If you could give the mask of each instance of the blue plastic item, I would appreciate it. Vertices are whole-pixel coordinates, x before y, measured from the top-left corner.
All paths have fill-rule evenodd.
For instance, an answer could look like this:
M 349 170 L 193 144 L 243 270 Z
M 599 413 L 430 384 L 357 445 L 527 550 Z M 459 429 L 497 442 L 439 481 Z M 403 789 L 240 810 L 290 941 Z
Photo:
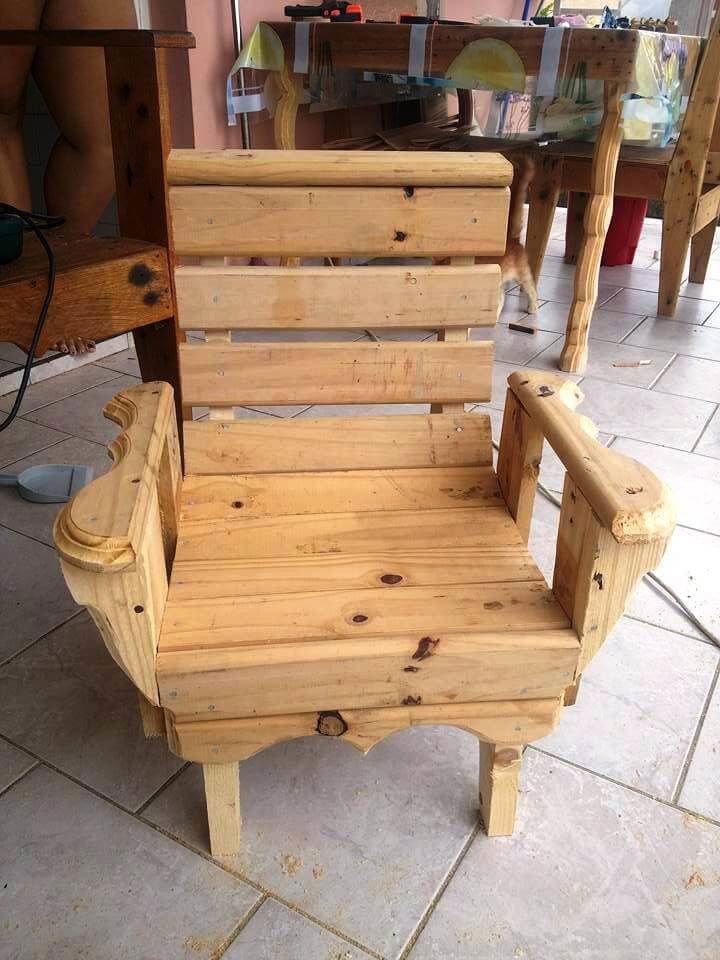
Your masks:
M 60 503 L 69 501 L 77 491 L 90 482 L 93 476 L 93 469 L 87 466 L 60 464 L 31 466 L 18 475 L 0 474 L 0 486 L 16 486 L 20 496 L 29 501 L 39 503 Z

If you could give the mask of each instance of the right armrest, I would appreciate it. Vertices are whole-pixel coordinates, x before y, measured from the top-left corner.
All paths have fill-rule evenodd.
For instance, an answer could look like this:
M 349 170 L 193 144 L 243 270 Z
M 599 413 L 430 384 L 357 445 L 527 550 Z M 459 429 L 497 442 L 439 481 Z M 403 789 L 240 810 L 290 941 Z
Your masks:
M 75 600 L 89 609 L 112 656 L 151 703 L 159 703 L 155 671 L 155 659 L 177 533 L 177 509 L 181 479 L 179 451 L 172 389 L 167 383 L 151 382 L 121 392 L 105 407 L 104 414 L 124 429 L 108 447 L 115 466 L 81 490 L 60 512 L 55 522 L 54 537 L 65 579 Z

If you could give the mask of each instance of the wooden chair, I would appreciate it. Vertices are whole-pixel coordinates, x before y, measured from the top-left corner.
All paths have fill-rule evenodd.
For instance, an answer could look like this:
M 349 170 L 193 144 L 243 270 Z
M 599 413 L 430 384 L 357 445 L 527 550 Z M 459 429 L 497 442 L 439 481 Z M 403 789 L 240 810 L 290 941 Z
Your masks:
M 677 143 L 663 150 L 630 146 L 622 147 L 615 180 L 615 195 L 663 201 L 664 209 L 658 303 L 658 315 L 672 317 L 676 310 L 688 252 L 691 246 L 690 281 L 704 283 L 720 208 L 720 117 L 717 110 L 720 99 L 720 9 L 718 5 L 699 65 Z M 593 230 L 593 223 L 584 223 L 586 194 L 592 182 L 592 142 L 559 142 L 541 148 L 542 161 L 531 189 L 526 246 L 534 275 L 539 276 L 560 192 L 564 190 L 577 191 L 573 218 L 568 218 L 566 238 L 566 262 L 576 263 L 579 242 L 584 230 Z
M 180 344 L 181 379 L 186 403 L 210 406 L 209 419 L 183 423 L 185 463 L 181 471 L 171 388 L 159 381 L 122 391 L 104 412 L 124 429 L 109 448 L 116 466 L 80 492 L 58 517 L 54 536 L 71 592 L 91 612 L 114 659 L 138 687 L 145 732 L 165 736 L 175 754 L 203 764 L 212 853 L 233 855 L 240 846 L 239 761 L 274 743 L 309 734 L 343 738 L 364 752 L 390 733 L 415 724 L 452 724 L 474 733 L 480 740 L 480 805 L 488 835 L 512 832 L 522 745 L 552 731 L 565 698 L 619 616 L 637 579 L 659 561 L 674 523 L 663 485 L 643 466 L 596 442 L 590 423 L 572 411 L 583 397 L 576 385 L 548 374 L 517 372 L 510 377 L 497 472 L 493 468 L 489 415 L 465 411 L 464 403 L 490 400 L 493 344 L 468 338 L 468 327 L 494 325 L 501 280 L 497 265 L 474 265 L 473 254 L 500 255 L 504 247 L 511 166 L 498 155 L 258 151 L 172 151 L 168 165 L 175 254 L 215 258 L 215 263 L 175 268 L 180 326 L 207 331 L 205 342 Z M 543 437 L 547 438 L 567 467 L 553 588 L 549 590 L 526 548 Z M 252 420 L 233 419 L 233 405 L 433 403 L 433 413 Z M 258 330 L 348 330 L 371 325 L 409 330 L 441 325 L 440 342 L 256 342 Z M 224 265 L 220 257 L 451 256 L 450 266 L 265 267 Z

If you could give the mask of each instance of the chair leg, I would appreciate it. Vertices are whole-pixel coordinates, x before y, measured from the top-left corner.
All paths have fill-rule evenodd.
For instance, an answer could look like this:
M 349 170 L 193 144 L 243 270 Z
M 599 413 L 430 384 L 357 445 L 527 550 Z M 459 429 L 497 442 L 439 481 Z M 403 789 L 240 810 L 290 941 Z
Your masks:
M 514 829 L 518 789 L 518 780 L 522 757 L 522 745 L 495 744 L 479 740 L 480 756 L 480 808 L 487 836 L 510 836 Z
M 566 706 L 575 705 L 580 688 L 582 677 L 579 673 L 574 682 L 566 687 L 563 700 L 563 705 Z
M 160 707 L 153 704 L 148 701 L 143 694 L 138 691 L 138 701 L 141 720 L 144 734 L 146 738 L 152 738 L 160 736 L 165 736 L 166 732 L 164 710 Z
M 536 283 L 538 278 L 546 250 L 561 189 L 562 159 L 554 157 L 545 157 L 536 171 L 530 189 L 530 200 L 525 245 L 529 263 Z
M 203 764 L 203 770 L 209 827 L 210 847 L 213 856 L 231 856 L 237 854 L 240 848 L 241 820 L 239 789 L 239 762 L 216 764 Z
M 572 216 L 570 216 L 568 207 L 568 216 L 566 222 L 564 263 L 577 264 L 580 247 L 584 234 L 584 218 L 589 194 L 581 192 L 573 192 L 573 203 Z
M 685 264 L 691 240 L 691 228 L 695 215 L 694 208 L 687 211 L 679 209 L 676 202 L 665 202 L 664 211 L 658 301 L 657 311 L 659 316 L 673 317 L 676 311 L 680 287 L 684 276 Z
M 718 220 L 714 219 L 692 237 L 689 278 L 690 282 L 702 284 L 705 280 Z

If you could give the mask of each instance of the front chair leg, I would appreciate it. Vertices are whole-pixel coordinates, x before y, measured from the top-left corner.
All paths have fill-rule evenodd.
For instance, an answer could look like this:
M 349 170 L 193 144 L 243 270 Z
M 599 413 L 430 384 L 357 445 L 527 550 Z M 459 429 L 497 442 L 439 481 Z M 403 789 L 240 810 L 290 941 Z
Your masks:
M 139 710 L 144 734 L 146 738 L 152 738 L 160 736 L 165 736 L 166 732 L 164 710 L 159 706 L 152 703 L 138 690 L 138 698 Z
M 209 827 L 210 849 L 213 856 L 230 856 L 238 854 L 240 847 L 241 819 L 239 789 L 239 762 L 216 764 L 203 764 L 203 770 Z
M 564 706 L 575 705 L 577 698 L 579 692 L 582 678 L 582 674 L 578 674 L 576 677 L 574 682 L 565 688 L 563 703 Z
M 480 808 L 487 836 L 510 836 L 514 829 L 518 789 L 518 781 L 522 758 L 522 745 L 512 744 L 496 744 L 480 740 L 479 744 L 480 750 Z

